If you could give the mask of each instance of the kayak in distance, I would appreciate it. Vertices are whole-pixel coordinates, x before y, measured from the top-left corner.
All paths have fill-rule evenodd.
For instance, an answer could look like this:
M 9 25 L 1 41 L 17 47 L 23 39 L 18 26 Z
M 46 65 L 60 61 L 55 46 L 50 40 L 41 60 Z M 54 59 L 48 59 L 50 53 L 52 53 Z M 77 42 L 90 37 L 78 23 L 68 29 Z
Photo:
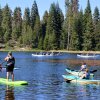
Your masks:
M 59 51 L 58 53 L 52 52 L 39 52 L 41 53 L 36 53 L 32 54 L 32 56 L 37 57 L 44 57 L 53 56 L 57 56 L 62 55 Z
M 77 57 L 82 58 L 94 58 L 99 57 L 99 55 L 91 54 L 77 54 Z
M 73 83 L 86 84 L 93 84 L 100 85 L 100 80 L 88 79 L 80 79 L 80 77 L 72 75 L 62 75 L 62 76 L 67 83 Z
M 8 82 L 8 80 L 4 78 L 0 78 L 0 84 L 12 85 L 17 86 L 24 85 L 28 85 L 28 82 L 26 81 L 15 81 L 9 80 Z

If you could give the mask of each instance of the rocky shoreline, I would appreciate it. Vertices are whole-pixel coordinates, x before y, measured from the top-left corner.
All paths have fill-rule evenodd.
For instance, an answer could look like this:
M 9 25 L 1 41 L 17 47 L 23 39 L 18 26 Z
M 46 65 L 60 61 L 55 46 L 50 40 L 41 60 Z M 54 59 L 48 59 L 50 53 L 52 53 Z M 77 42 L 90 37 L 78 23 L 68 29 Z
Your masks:
M 86 53 L 91 54 L 100 54 L 100 51 L 72 51 L 68 50 L 70 51 L 66 50 L 51 50 L 47 51 L 43 50 L 39 50 L 28 48 L 17 48 L 15 49 L 0 49 L 0 51 L 19 51 L 20 53 L 20 51 L 33 52 L 59 52 L 63 53 L 62 52 L 69 53 L 73 53 L 84 54 L 88 54 Z

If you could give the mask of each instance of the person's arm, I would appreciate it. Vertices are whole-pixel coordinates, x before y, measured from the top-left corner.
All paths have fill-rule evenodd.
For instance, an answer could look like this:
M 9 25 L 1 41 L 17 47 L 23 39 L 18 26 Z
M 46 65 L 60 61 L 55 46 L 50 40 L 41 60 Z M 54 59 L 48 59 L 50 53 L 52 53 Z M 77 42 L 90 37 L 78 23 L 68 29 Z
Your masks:
M 81 67 L 80 71 L 84 70 L 83 69 L 83 65 L 81 65 Z
M 9 59 L 8 55 L 7 57 L 4 58 L 5 61 L 8 61 Z
M 13 56 L 12 59 L 7 65 L 9 66 L 13 64 L 15 64 L 15 58 Z

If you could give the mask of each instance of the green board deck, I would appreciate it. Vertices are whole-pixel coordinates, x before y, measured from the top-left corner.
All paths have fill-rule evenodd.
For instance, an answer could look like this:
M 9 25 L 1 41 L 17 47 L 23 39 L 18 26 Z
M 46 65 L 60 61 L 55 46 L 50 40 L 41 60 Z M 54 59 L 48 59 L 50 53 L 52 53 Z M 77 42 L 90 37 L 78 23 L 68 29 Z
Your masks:
M 16 86 L 21 85 L 28 85 L 28 82 L 26 81 L 10 81 L 12 80 L 6 81 L 8 80 L 4 78 L 0 78 L 0 84 L 12 85 Z

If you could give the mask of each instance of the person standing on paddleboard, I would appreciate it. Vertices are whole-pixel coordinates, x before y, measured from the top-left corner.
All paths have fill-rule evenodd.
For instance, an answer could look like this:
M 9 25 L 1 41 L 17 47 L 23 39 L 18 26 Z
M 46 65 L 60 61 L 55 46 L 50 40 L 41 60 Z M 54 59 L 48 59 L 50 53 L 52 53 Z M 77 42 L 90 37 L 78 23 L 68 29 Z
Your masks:
M 6 69 L 7 75 L 7 79 L 8 81 L 10 74 L 12 77 L 12 81 L 14 81 L 14 75 L 13 71 L 15 63 L 15 59 L 12 55 L 12 52 L 8 52 L 7 58 L 6 56 L 4 60 L 7 62 Z

